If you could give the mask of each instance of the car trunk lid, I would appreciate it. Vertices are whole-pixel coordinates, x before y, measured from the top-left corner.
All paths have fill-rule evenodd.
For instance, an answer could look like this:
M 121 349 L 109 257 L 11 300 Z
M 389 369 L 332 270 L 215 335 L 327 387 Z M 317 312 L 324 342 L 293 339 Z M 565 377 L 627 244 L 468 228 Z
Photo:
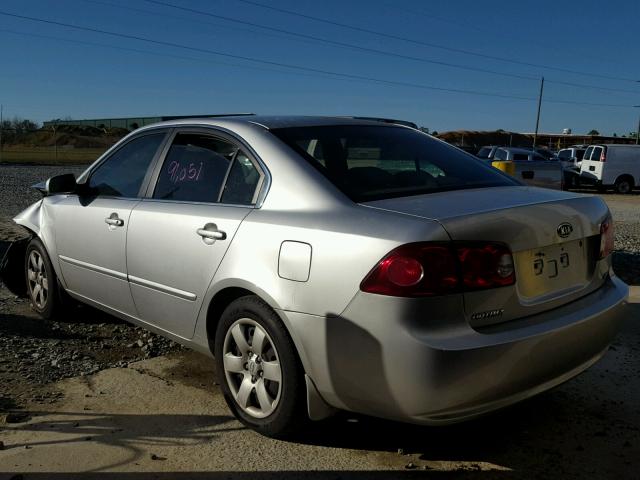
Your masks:
M 558 191 L 527 187 L 497 187 L 453 191 L 417 196 L 381 200 L 364 203 L 366 207 L 378 208 L 437 221 L 441 223 L 453 241 L 475 241 L 502 242 L 508 245 L 513 254 L 517 283 L 513 286 L 464 293 L 465 309 L 468 322 L 476 328 L 534 314 L 565 304 L 598 288 L 609 270 L 598 261 L 600 241 L 600 224 L 609 212 L 601 198 Z

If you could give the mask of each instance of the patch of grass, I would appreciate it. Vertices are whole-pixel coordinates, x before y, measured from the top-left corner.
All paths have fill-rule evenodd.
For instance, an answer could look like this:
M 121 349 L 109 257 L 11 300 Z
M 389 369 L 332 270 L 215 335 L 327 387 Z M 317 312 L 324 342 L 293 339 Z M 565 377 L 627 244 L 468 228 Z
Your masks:
M 52 165 L 79 164 L 85 164 L 90 163 L 97 159 L 107 149 L 103 148 L 76 148 L 72 149 L 64 148 L 58 148 L 57 153 L 53 148 L 47 147 L 32 147 L 28 148 L 16 147 L 8 147 L 4 146 L 0 156 L 1 163 L 47 164 Z

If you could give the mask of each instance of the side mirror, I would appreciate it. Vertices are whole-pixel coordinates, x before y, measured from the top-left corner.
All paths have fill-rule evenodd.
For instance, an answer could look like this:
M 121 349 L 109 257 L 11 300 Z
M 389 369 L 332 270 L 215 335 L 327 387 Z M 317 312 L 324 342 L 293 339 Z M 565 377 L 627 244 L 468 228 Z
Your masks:
M 74 193 L 77 189 L 76 179 L 74 174 L 64 174 L 56 176 L 50 178 L 46 181 L 33 186 L 45 196 L 66 193 Z

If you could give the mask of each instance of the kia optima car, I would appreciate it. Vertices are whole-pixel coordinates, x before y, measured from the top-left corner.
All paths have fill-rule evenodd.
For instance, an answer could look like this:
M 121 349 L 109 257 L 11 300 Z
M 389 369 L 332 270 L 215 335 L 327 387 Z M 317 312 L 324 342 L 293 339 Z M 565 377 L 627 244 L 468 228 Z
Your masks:
M 213 357 L 228 406 L 243 423 L 271 437 L 289 434 L 309 419 L 320 420 L 338 409 L 418 424 L 444 424 L 468 419 L 524 399 L 566 381 L 596 362 L 606 351 L 616 331 L 629 288 L 612 272 L 613 224 L 607 206 L 599 197 L 528 187 L 471 156 L 411 127 L 355 118 L 241 116 L 175 120 L 138 129 L 114 146 L 77 178 L 59 175 L 38 186 L 45 197 L 14 218 L 32 234 L 24 255 L 25 283 L 34 309 L 44 317 L 56 315 L 70 297 L 158 333 Z

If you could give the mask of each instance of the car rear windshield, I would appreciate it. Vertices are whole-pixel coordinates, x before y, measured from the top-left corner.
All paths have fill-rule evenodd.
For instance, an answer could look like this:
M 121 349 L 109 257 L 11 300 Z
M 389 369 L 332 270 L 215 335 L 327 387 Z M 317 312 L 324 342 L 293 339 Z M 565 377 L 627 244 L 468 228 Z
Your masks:
M 357 202 L 461 189 L 520 185 L 521 184 L 472 156 L 424 134 L 408 128 L 385 126 L 348 125 L 344 126 L 327 126 L 283 128 L 270 131 L 304 157 L 350 198 Z

